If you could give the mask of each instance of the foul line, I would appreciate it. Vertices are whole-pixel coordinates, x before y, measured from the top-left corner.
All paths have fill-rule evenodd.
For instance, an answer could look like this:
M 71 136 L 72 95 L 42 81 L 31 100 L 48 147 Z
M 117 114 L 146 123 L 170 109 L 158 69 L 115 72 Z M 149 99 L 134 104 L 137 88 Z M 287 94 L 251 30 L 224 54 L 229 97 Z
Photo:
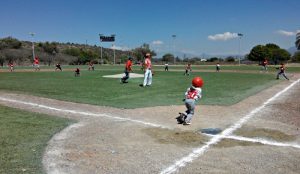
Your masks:
M 180 168 L 186 166 L 187 163 L 190 163 L 204 153 L 210 148 L 210 146 L 214 145 L 221 141 L 222 139 L 227 137 L 231 135 L 233 132 L 241 127 L 250 119 L 255 116 L 255 114 L 259 112 L 261 110 L 268 104 L 274 100 L 287 91 L 300 81 L 300 79 L 297 80 L 284 89 L 269 99 L 265 102 L 260 107 L 256 108 L 244 117 L 240 119 L 240 120 L 230 127 L 226 129 L 219 135 L 214 136 L 211 140 L 206 143 L 206 145 L 200 147 L 193 150 L 193 152 L 177 161 L 172 165 L 160 172 L 160 174 L 169 174 L 175 172 Z
M 295 143 L 294 144 L 292 143 L 285 143 L 277 142 L 272 140 L 268 140 L 261 138 L 250 138 L 238 136 L 226 136 L 228 137 L 223 137 L 225 138 L 232 139 L 240 141 L 245 141 L 249 142 L 258 143 L 266 145 L 278 146 L 283 147 L 291 147 L 300 149 L 300 145 L 299 145 Z
M 104 117 L 112 119 L 120 120 L 124 121 L 128 121 L 137 123 L 142 124 L 148 126 L 162 128 L 169 128 L 164 126 L 152 123 L 142 121 L 133 119 L 120 117 L 108 115 L 109 114 L 97 114 L 89 112 L 75 111 L 74 110 L 62 109 L 57 108 L 48 106 L 35 103 L 30 102 L 26 102 L 17 100 L 10 99 L 2 97 L 0 97 L 0 100 L 8 102 L 17 103 L 31 106 L 36 107 L 42 108 L 44 109 L 53 110 L 55 111 L 68 113 L 79 114 L 87 116 L 100 117 Z
M 222 138 L 225 139 L 231 139 L 241 141 L 243 141 L 255 143 L 259 143 L 265 145 L 278 146 L 283 147 L 287 147 L 300 148 L 300 146 L 299 144 L 290 142 L 291 143 L 285 142 L 279 142 L 272 140 L 266 139 L 259 137 L 252 138 L 240 136 L 234 135 L 230 135 Z M 208 137 L 213 137 L 217 135 L 215 135 L 203 133 L 203 135 L 206 135 Z

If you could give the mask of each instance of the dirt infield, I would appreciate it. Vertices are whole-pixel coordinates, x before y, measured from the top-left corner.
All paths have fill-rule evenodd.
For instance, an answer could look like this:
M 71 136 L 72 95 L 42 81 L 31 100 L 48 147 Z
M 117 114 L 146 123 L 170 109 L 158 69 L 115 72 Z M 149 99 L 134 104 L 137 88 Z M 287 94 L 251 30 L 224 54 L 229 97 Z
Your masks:
M 52 174 L 71 173 L 75 174 L 96 173 L 118 173 L 122 174 L 143 173 L 160 173 L 196 149 L 205 145 L 212 138 L 198 132 L 202 128 L 218 128 L 225 130 L 246 115 L 262 105 L 270 98 L 291 84 L 300 77 L 297 73 L 291 81 L 283 81 L 279 84 L 274 86 L 231 106 L 198 106 L 191 126 L 176 125 L 175 115 L 179 112 L 185 110 L 184 106 L 176 106 L 130 109 L 120 109 L 67 102 L 19 94 L 0 92 L 0 104 L 25 110 L 74 119 L 79 122 L 72 125 L 53 137 L 47 147 L 43 161 L 46 172 Z M 300 149 L 292 147 L 282 147 L 250 142 L 227 139 L 223 139 L 217 144 L 212 146 L 202 155 L 181 167 L 175 169 L 174 173 L 287 173 L 300 173 Z M 290 89 L 258 111 L 254 117 L 234 132 L 234 135 L 251 138 L 259 138 L 271 141 L 300 144 L 300 84 L 298 83 Z

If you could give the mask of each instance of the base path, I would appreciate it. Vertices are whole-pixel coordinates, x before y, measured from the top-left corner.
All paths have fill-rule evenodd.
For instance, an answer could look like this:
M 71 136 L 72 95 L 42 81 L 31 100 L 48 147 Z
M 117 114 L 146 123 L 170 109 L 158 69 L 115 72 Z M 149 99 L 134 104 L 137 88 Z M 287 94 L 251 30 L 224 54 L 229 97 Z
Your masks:
M 177 106 L 131 109 L 120 109 L 67 102 L 19 94 L 0 92 L 0 104 L 33 112 L 45 113 L 50 115 L 64 117 L 77 120 L 77 123 L 73 124 L 54 136 L 49 142 L 43 158 L 44 169 L 50 174 L 56 174 L 117 173 L 124 174 L 141 173 L 159 173 L 166 170 L 176 162 L 192 153 L 194 149 L 204 146 L 211 141 L 211 137 L 198 133 L 200 129 L 209 128 L 218 128 L 225 130 L 236 123 L 252 111 L 261 106 L 269 99 L 293 83 L 293 81 L 282 81 L 281 83 L 246 99 L 232 106 L 207 106 L 199 105 L 191 126 L 177 125 L 175 118 L 178 112 L 186 110 L 184 106 Z M 219 143 L 212 145 L 204 154 L 181 167 L 175 167 L 173 172 L 179 173 L 300 173 L 300 150 L 292 147 L 281 147 L 241 141 L 233 139 L 222 139 Z M 300 144 L 300 108 L 299 104 L 300 92 L 300 85 L 298 83 L 266 105 L 241 127 L 235 131 L 236 136 L 253 138 L 258 137 L 265 138 L 279 142 L 295 143 Z

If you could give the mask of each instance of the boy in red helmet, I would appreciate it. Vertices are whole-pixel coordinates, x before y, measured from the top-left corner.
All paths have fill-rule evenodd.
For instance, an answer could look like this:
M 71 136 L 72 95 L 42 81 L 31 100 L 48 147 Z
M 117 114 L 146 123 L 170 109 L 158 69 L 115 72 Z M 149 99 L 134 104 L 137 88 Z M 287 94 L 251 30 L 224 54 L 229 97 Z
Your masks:
M 179 112 L 180 116 L 176 118 L 178 123 L 178 124 L 189 125 L 191 124 L 191 121 L 194 114 L 195 106 L 196 101 L 202 97 L 202 91 L 201 87 L 203 86 L 203 82 L 202 78 L 198 77 L 194 77 L 196 78 L 193 78 L 191 87 L 188 88 L 185 94 L 185 100 L 184 98 L 185 105 L 187 109 L 185 112 L 186 113 L 180 113 Z

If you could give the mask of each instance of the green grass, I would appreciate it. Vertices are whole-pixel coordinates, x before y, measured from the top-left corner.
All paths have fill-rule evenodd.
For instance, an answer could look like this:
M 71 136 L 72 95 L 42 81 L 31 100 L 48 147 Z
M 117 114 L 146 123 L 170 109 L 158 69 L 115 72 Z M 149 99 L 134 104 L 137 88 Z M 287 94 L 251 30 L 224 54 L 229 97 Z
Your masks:
M 221 63 L 221 70 L 234 71 L 247 71 L 258 72 L 261 70 L 261 66 L 257 65 L 240 65 L 242 66 L 234 65 L 222 65 Z M 115 70 L 117 71 L 124 68 L 123 64 L 119 65 L 95 65 L 95 69 L 98 70 L 104 71 L 111 70 Z M 215 65 L 192 65 L 192 69 L 195 70 L 208 70 L 215 71 Z M 71 69 L 75 70 L 76 67 L 80 67 L 80 69 L 84 70 L 88 70 L 88 65 L 78 65 L 80 66 L 74 65 L 62 65 L 62 69 Z M 296 72 L 300 73 L 300 66 L 295 64 L 296 65 L 287 65 L 287 73 L 292 72 Z M 169 65 L 169 70 L 184 71 L 185 67 L 185 65 L 178 65 L 172 66 L 174 65 Z M 33 71 L 33 67 L 31 66 L 15 66 L 16 71 L 17 70 L 28 69 Z M 275 72 L 277 71 L 275 67 L 279 67 L 279 65 L 275 66 L 276 65 L 270 65 L 268 66 L 269 72 Z M 54 71 L 55 67 L 54 65 L 50 66 L 44 66 L 42 65 L 39 67 L 43 70 L 44 69 L 49 69 Z M 157 71 L 164 71 L 164 65 L 155 65 L 154 68 Z M 140 69 L 140 65 L 134 65 L 134 69 Z M 0 67 L 0 69 L 8 70 L 8 68 L 6 67 Z
M 40 114 L 26 112 L 19 110 L 13 109 L 6 107 L 0 106 L 0 174 L 31 173 L 43 173 L 42 158 L 43 153 L 48 142 L 53 135 L 71 123 L 71 121 L 62 118 L 52 117 Z
M 142 81 L 142 78 L 130 79 L 128 84 L 120 84 L 118 79 L 102 78 L 103 75 L 117 74 L 122 72 L 123 66 L 112 66 L 113 68 L 102 71 L 82 71 L 81 77 L 75 78 L 72 72 L 48 72 L 8 73 L 0 73 L 0 90 L 4 90 L 30 94 L 45 97 L 81 103 L 87 103 L 96 105 L 109 106 L 121 108 L 132 108 L 171 105 L 181 105 L 185 90 L 190 86 L 191 80 L 194 76 L 199 76 L 203 77 L 205 84 L 203 90 L 203 97 L 202 104 L 221 105 L 231 105 L 277 83 L 275 79 L 275 74 L 270 73 L 266 74 L 226 73 L 208 73 L 202 72 L 194 73 L 190 76 L 183 76 L 183 72 L 172 72 L 156 71 L 153 80 L 153 86 L 146 88 L 142 88 L 138 86 Z M 136 73 L 142 73 L 141 71 L 135 70 Z

